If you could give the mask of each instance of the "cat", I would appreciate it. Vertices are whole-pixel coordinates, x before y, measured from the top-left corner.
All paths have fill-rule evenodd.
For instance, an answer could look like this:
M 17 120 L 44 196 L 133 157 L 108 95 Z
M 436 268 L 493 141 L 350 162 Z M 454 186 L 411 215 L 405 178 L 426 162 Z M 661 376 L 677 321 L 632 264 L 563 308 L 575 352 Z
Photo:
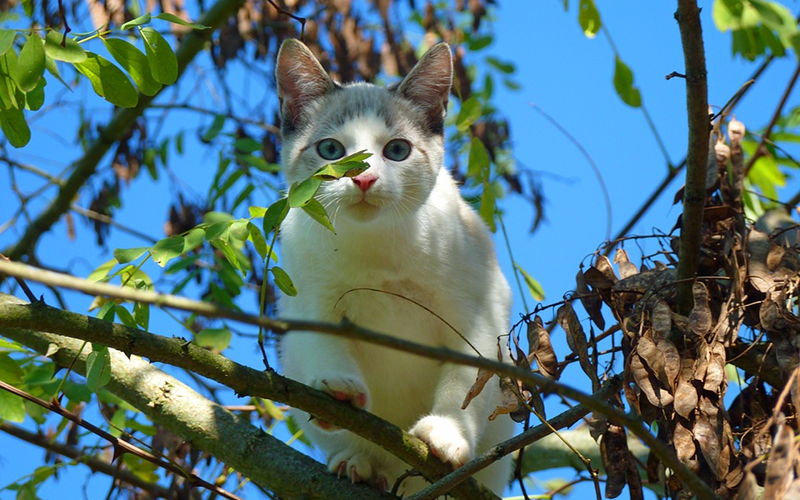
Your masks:
M 469 354 L 496 358 L 499 336 L 507 332 L 511 292 L 500 270 L 487 227 L 462 197 L 452 175 L 443 167 L 445 111 L 452 82 L 452 58 L 449 46 L 443 42 L 430 48 L 398 86 L 385 88 L 366 83 L 338 84 L 331 79 L 307 46 L 292 38 L 281 45 L 276 64 L 276 78 L 281 107 L 282 163 L 288 185 L 304 180 L 322 166 L 359 150 L 370 151 L 369 168 L 356 176 L 323 183 L 317 196 L 332 218 L 335 234 L 299 210 L 290 210 L 280 230 L 283 265 L 296 285 L 297 296 L 281 295 L 277 308 L 282 318 L 335 322 L 345 318 L 363 327 L 432 346 L 443 346 Z M 312 332 L 291 332 L 282 339 L 279 356 L 286 375 L 377 415 L 405 429 L 427 443 L 437 457 L 457 467 L 513 434 L 513 422 L 505 416 L 489 422 L 488 417 L 501 397 L 498 384 L 492 381 L 464 411 L 460 404 L 476 378 L 476 369 L 437 361 L 362 342 Z M 309 438 L 327 453 L 329 471 L 385 488 L 410 467 L 361 437 L 299 412 L 298 421 Z M 486 486 L 500 495 L 510 476 L 510 456 L 475 475 Z M 418 478 L 405 480 L 400 491 L 408 494 L 426 485 Z M 446 320 L 467 339 L 468 343 L 441 320 Z

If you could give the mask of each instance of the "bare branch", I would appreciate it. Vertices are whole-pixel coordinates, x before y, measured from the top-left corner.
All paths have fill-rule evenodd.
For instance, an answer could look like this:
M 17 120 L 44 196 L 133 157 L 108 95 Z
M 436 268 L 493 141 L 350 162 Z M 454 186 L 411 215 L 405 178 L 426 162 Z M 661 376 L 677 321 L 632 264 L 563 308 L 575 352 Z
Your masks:
M 695 0 L 678 0 L 678 9 L 675 15 L 680 30 L 685 64 L 685 77 L 687 98 L 688 134 L 686 182 L 684 192 L 677 280 L 686 280 L 680 284 L 678 290 L 678 305 L 680 314 L 687 314 L 692 306 L 692 284 L 690 280 L 697 273 L 701 242 L 701 231 L 705 198 L 705 179 L 708 160 L 710 123 L 708 110 L 707 79 L 704 46 L 698 6 Z

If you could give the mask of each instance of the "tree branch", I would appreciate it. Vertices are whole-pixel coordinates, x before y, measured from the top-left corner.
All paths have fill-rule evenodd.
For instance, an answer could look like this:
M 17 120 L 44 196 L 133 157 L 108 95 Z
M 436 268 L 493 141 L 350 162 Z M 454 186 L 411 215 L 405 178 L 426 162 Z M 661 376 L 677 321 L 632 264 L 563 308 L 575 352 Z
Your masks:
M 69 208 L 79 190 L 95 172 L 99 163 L 112 145 L 126 134 L 149 105 L 165 89 L 163 88 L 153 96 L 147 96 L 140 93 L 137 106 L 133 108 L 121 108 L 116 111 L 107 126 L 100 131 L 99 136 L 86 150 L 83 156 L 76 161 L 70 175 L 61 186 L 55 199 L 30 223 L 17 243 L 2 252 L 13 260 L 18 260 L 23 256 L 32 254 L 39 239 Z M 245 0 L 219 0 L 197 22 L 213 28 L 206 30 L 194 30 L 187 34 L 176 53 L 178 64 L 179 78 L 193 58 L 202 50 L 213 31 L 238 10 Z
M 537 387 L 541 392 L 554 392 L 582 403 L 593 411 L 601 413 L 617 424 L 625 427 L 647 444 L 664 464 L 672 469 L 680 480 L 701 499 L 717 498 L 709 486 L 683 464 L 668 445 L 653 436 L 637 417 L 629 415 L 604 401 L 599 401 L 591 395 L 520 368 L 486 358 L 471 356 L 445 348 L 426 346 L 369 330 L 347 322 L 338 325 L 306 321 L 289 321 L 249 315 L 234 311 L 229 311 L 214 305 L 173 296 L 90 282 L 62 274 L 44 271 L 23 264 L 0 261 L 0 271 L 23 278 L 58 286 L 65 286 L 90 293 L 190 310 L 199 314 L 226 318 L 271 329 L 276 332 L 299 331 L 312 331 L 326 333 L 376 344 L 433 359 L 486 369 L 498 374 L 512 377 Z M 0 308 L 0 326 L 22 326 L 17 321 L 27 321 L 34 328 L 41 324 L 43 312 L 52 309 L 42 305 L 28 306 L 6 305 Z M 52 328 L 63 328 L 57 320 Z
M 139 409 L 156 423 L 187 440 L 194 446 L 208 452 L 259 484 L 266 485 L 283 497 L 297 497 L 327 499 L 340 497 L 345 492 L 348 499 L 355 498 L 366 500 L 391 497 L 362 484 L 352 484 L 328 473 L 321 464 L 291 448 L 200 395 L 184 384 L 137 357 L 128 358 L 117 350 L 111 350 L 111 380 L 106 388 Z M 59 365 L 68 366 L 77 358 L 73 370 L 85 374 L 86 352 L 80 353 L 83 342 L 56 335 L 15 328 L 3 328 L 3 335 L 44 354 L 52 344 L 59 348 L 52 357 Z
M 32 432 L 8 422 L 0 422 L 0 430 L 20 439 L 54 453 L 70 458 L 75 462 L 84 464 L 94 472 L 100 472 L 145 491 L 153 497 L 159 497 L 168 498 L 169 490 L 158 484 L 145 481 L 129 471 L 118 467 L 93 455 L 88 455 L 78 448 L 54 441 L 41 434 Z
M 695 0 L 678 0 L 678 9 L 675 15 L 680 31 L 685 63 L 687 101 L 688 138 L 686 184 L 684 192 L 677 280 L 680 282 L 678 286 L 678 307 L 681 314 L 687 315 L 692 307 L 692 279 L 696 275 L 699 263 L 705 192 L 705 180 L 709 149 L 709 123 L 706 64 L 700 17 L 700 11 Z
M 249 395 L 282 402 L 303 410 L 323 420 L 331 422 L 381 446 L 415 468 L 432 482 L 453 470 L 431 454 L 425 443 L 394 425 L 365 411 L 333 399 L 329 395 L 277 374 L 273 371 L 261 372 L 237 363 L 182 339 L 164 337 L 120 325 L 38 304 L 11 304 L 0 295 L 0 327 L 4 333 L 10 328 L 44 331 L 86 341 L 99 343 L 129 354 L 134 354 L 192 371 L 227 386 L 240 396 Z M 477 499 L 496 499 L 497 497 L 474 481 L 453 492 L 464 498 Z

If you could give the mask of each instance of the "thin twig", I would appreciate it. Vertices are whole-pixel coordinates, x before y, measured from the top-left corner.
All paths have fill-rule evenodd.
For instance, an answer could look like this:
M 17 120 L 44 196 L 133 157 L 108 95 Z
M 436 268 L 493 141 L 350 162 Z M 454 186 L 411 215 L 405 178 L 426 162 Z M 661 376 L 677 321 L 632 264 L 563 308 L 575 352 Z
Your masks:
M 283 14 L 288 16 L 294 20 L 300 23 L 301 29 L 300 38 L 301 42 L 304 38 L 304 30 L 307 19 L 303 17 L 298 16 L 282 8 L 275 3 L 274 0 L 267 0 L 269 4 L 273 6 L 277 11 Z
M 609 193 L 600 169 L 594 161 L 592 157 L 579 141 L 557 121 L 540 107 L 534 103 L 528 103 L 532 108 L 539 113 L 569 140 L 581 153 L 589 164 L 597 180 L 603 195 L 606 212 L 606 227 L 605 238 L 610 239 L 612 223 L 612 206 Z
M 142 239 L 151 243 L 156 243 L 158 240 L 146 234 L 117 222 L 116 220 L 109 216 L 98 212 L 80 207 L 76 204 L 72 204 L 70 208 L 73 211 L 81 215 L 104 224 L 112 226 L 124 232 Z
M 168 498 L 169 493 L 168 489 L 156 483 L 150 483 L 140 478 L 128 470 L 120 469 L 110 463 L 95 456 L 89 454 L 78 448 L 58 442 L 41 434 L 31 432 L 23 428 L 7 422 L 0 422 L 0 430 L 20 439 L 54 453 L 70 458 L 76 463 L 82 463 L 95 472 L 100 472 L 136 487 L 148 493 L 155 498 L 159 497 Z
M 216 485 L 212 484 L 172 463 L 164 461 L 151 453 L 136 446 L 129 442 L 114 436 L 102 429 L 88 422 L 81 417 L 72 413 L 56 402 L 47 402 L 9 384 L 0 379 L 0 388 L 8 392 L 53 412 L 86 429 L 111 443 L 114 448 L 114 459 L 118 458 L 122 453 L 129 453 L 182 477 L 194 485 L 202 487 L 231 500 L 241 500 L 241 498 Z

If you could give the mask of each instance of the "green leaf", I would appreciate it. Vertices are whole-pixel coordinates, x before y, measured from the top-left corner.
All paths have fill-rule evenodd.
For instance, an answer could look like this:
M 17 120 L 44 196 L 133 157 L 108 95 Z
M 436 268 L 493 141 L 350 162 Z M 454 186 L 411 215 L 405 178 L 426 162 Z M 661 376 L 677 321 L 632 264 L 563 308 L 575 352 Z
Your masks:
M 25 120 L 24 114 L 22 110 L 13 108 L 0 111 L 0 126 L 4 134 L 13 147 L 19 148 L 25 146 L 30 140 L 30 130 Z
M 24 92 L 33 90 L 44 73 L 45 67 L 45 56 L 44 45 L 38 34 L 34 32 L 27 39 L 20 52 L 16 70 L 15 79 L 19 88 Z
M 641 106 L 641 96 L 639 91 L 634 84 L 634 77 L 631 70 L 619 57 L 615 57 L 615 67 L 613 79 L 614 86 L 616 91 L 624 103 L 635 108 Z
M 24 376 L 24 372 L 20 367 L 17 361 L 11 358 L 8 354 L 0 353 L 0 380 L 4 381 L 12 385 L 17 385 L 21 383 Z
M 484 181 L 479 210 L 479 214 L 492 232 L 496 232 L 495 215 L 495 210 L 496 198 L 493 184 L 486 181 Z
M 138 102 L 138 93 L 123 72 L 108 60 L 96 54 L 89 52 L 86 61 L 74 64 L 76 69 L 89 79 L 95 92 L 110 102 L 120 107 L 129 108 L 135 107 Z
M 112 38 L 110 39 L 103 39 L 103 43 L 110 54 L 131 76 L 142 94 L 149 96 L 153 96 L 161 89 L 162 85 L 153 78 L 147 58 L 142 52 L 133 45 L 121 39 Z
M 489 35 L 483 35 L 485 36 L 470 37 L 467 42 L 468 49 L 473 52 L 481 50 L 489 46 L 493 41 L 493 36 Z
M 370 165 L 363 160 L 373 155 L 364 150 L 358 152 L 326 165 L 316 171 L 312 177 L 320 179 L 324 181 L 336 180 L 342 177 L 353 177 L 368 169 Z
M 44 102 L 45 93 L 43 92 L 47 82 L 45 78 L 41 78 L 34 89 L 26 93 L 25 99 L 26 103 L 26 108 L 33 111 L 40 109 Z
M 132 314 L 124 307 L 120 305 L 116 305 L 115 308 L 116 315 L 123 324 L 131 328 L 137 328 L 137 323 Z
M 205 230 L 199 227 L 195 227 L 188 232 L 184 237 L 184 247 L 182 253 L 186 253 L 196 248 L 201 245 L 205 238 Z
M 267 209 L 264 215 L 262 227 L 265 235 L 269 234 L 279 226 L 285 218 L 288 213 L 290 206 L 289 208 L 288 198 L 284 197 L 271 204 Z
M 47 55 L 53 59 L 71 63 L 79 63 L 85 61 L 87 57 L 86 52 L 81 45 L 76 42 L 73 38 L 66 37 L 62 34 L 55 31 L 49 31 L 45 38 L 45 51 Z M 62 46 L 62 41 L 65 44 Z
M 471 178 L 480 183 L 488 179 L 490 171 L 490 161 L 488 153 L 482 140 L 474 136 L 471 140 L 469 152 L 467 174 Z
M 5 54 L 13 45 L 16 36 L 16 32 L 13 30 L 4 29 L 0 29 L 0 55 Z
M 487 63 L 499 71 L 506 74 L 510 74 L 515 71 L 515 67 L 513 63 L 501 61 L 493 57 L 487 57 L 486 60 Z
M 232 336 L 231 332 L 226 328 L 208 328 L 196 333 L 194 340 L 199 346 L 210 349 L 217 352 L 221 352 L 229 346 Z
M 95 269 L 90 274 L 86 279 L 90 281 L 99 281 L 104 280 L 107 276 L 111 269 L 119 263 L 116 257 L 102 264 Z M 133 257 L 131 260 L 135 259 L 137 257 Z M 115 254 L 118 250 L 115 250 Z M 147 249 L 145 248 L 143 251 Z
M 459 131 L 463 132 L 467 130 L 471 124 L 475 122 L 481 115 L 482 111 L 482 106 L 479 100 L 473 96 L 463 102 L 456 120 L 456 126 Z
M 115 249 L 113 253 L 117 263 L 125 263 L 130 262 L 138 258 L 150 249 L 147 247 L 134 247 L 136 248 L 122 249 Z
M 295 208 L 303 206 L 309 202 L 316 193 L 322 182 L 322 179 L 311 177 L 301 182 L 293 184 L 290 189 L 288 195 L 288 203 L 290 207 Z
M 287 273 L 281 268 L 277 266 L 272 266 L 270 270 L 274 277 L 275 283 L 281 291 L 283 291 L 286 295 L 293 296 L 297 296 L 297 291 L 291 279 Z
M 71 381 L 66 381 L 63 387 L 63 392 L 71 402 L 87 402 L 91 401 L 91 393 L 85 384 L 78 384 Z
M 249 208 L 248 206 L 248 211 L 251 218 L 263 218 L 266 213 L 267 209 L 266 207 L 250 206 Z
M 151 19 L 151 15 L 148 13 L 143 15 L 129 21 L 125 23 L 120 26 L 120 30 L 125 30 L 148 23 Z
M 181 236 L 175 235 L 158 241 L 150 250 L 153 259 L 159 266 L 163 267 L 172 259 L 181 255 L 185 245 L 185 239 Z
M 545 299 L 544 291 L 540 283 L 535 279 L 528 273 L 519 265 L 515 263 L 514 266 L 522 275 L 528 288 L 531 295 L 535 300 L 540 301 Z
M 156 18 L 180 25 L 187 26 L 200 30 L 208 29 L 211 27 L 198 23 L 191 22 L 180 18 L 170 13 L 162 13 L 156 16 Z
M 150 308 L 149 304 L 142 303 L 136 302 L 133 309 L 135 323 L 144 330 L 147 330 L 149 325 L 149 314 Z
M 93 350 L 87 357 L 86 363 L 87 367 L 86 383 L 88 387 L 92 392 L 96 392 L 106 385 L 110 380 L 111 375 L 110 354 L 108 348 L 104 346 L 94 345 Z
M 251 137 L 243 137 L 235 140 L 234 144 L 234 148 L 238 151 L 245 153 L 252 153 L 261 150 L 262 146 L 260 142 L 256 140 Z
M 308 203 L 302 206 L 302 209 L 313 219 L 334 233 L 336 232 L 324 208 L 320 202 L 312 198 Z
M 256 225 L 251 222 L 248 222 L 247 225 L 249 236 L 249 240 L 253 242 L 254 247 L 261 257 L 263 259 L 265 259 L 269 250 L 267 243 L 260 229 Z
M 52 381 L 55 373 L 55 366 L 51 361 L 43 364 L 34 365 L 25 376 L 24 381 L 27 385 L 41 385 L 46 384 Z
M 26 414 L 24 400 L 20 397 L 10 393 L 4 390 L 0 390 L 0 421 L 7 421 L 19 423 L 24 422 Z
M 225 123 L 226 119 L 225 115 L 216 114 L 210 127 L 204 132 L 200 138 L 202 142 L 210 142 L 219 135 Z
M 154 79 L 158 82 L 167 85 L 174 83 L 177 79 L 178 75 L 178 65 L 176 56 L 169 44 L 160 33 L 150 27 L 141 29 L 141 34 L 145 42 L 146 56 Z
M 585 36 L 589 38 L 594 38 L 602 26 L 600 16 L 593 0 L 580 0 L 579 5 L 579 12 L 578 19 Z

